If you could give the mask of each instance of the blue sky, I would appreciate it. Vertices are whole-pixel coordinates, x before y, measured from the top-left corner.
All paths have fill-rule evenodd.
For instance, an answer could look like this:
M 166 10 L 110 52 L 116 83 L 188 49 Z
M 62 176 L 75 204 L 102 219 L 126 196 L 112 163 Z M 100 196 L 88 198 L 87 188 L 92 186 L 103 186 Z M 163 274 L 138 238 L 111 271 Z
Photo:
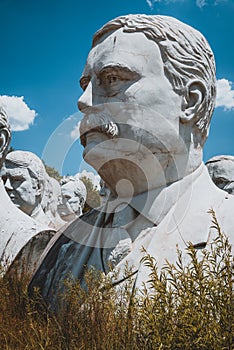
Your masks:
M 81 93 L 79 81 L 91 44 L 92 36 L 96 30 L 109 20 L 122 14 L 137 13 L 170 15 L 193 26 L 203 33 L 209 42 L 214 52 L 216 60 L 219 91 L 218 105 L 213 116 L 209 138 L 206 144 L 204 154 L 204 161 L 217 154 L 234 154 L 234 140 L 233 136 L 234 128 L 234 78 L 234 28 L 233 24 L 234 12 L 234 0 L 119 0 L 113 1 L 42 0 L 38 1 L 22 0 L 0 0 L 1 19 L 0 23 L 1 41 L 0 70 L 0 98 L 8 107 L 13 131 L 12 146 L 16 149 L 29 150 L 41 157 L 50 165 L 58 169 L 63 175 L 76 173 L 88 168 L 82 160 L 82 148 L 79 141 L 75 141 L 76 132 L 75 128 L 82 115 L 77 110 L 77 100 Z

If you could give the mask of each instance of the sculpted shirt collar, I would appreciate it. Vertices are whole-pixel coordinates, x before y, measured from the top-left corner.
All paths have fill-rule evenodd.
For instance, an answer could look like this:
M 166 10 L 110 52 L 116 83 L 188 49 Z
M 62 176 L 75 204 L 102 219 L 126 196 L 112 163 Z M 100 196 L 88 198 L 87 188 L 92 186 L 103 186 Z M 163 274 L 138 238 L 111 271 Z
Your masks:
M 130 199 L 128 198 L 122 199 L 115 198 L 113 201 L 111 195 L 109 200 L 107 202 L 104 211 L 107 211 L 109 213 L 113 212 L 119 208 L 123 209 L 125 205 L 129 205 L 144 217 L 155 225 L 157 226 L 163 219 L 169 211 L 178 201 L 185 192 L 189 189 L 192 191 L 192 185 L 196 180 L 202 176 L 202 174 L 208 173 L 205 166 L 203 162 L 196 170 L 182 179 L 175 182 L 171 184 L 166 187 L 163 186 L 144 193 L 139 194 Z
M 122 233 L 127 230 L 131 236 L 132 242 L 136 239 L 144 229 L 154 226 L 158 226 L 179 200 L 182 201 L 182 213 L 186 210 L 187 205 L 190 200 L 194 184 L 205 174 L 210 177 L 203 162 L 202 165 L 191 174 L 178 181 L 163 188 L 158 188 L 151 191 L 140 194 L 130 199 L 122 199 L 115 198 L 111 195 L 104 206 L 100 210 L 99 214 L 96 214 L 93 222 L 89 222 L 89 216 L 81 217 L 69 224 L 66 230 L 62 233 L 70 239 L 83 245 L 93 247 L 114 247 L 119 241 L 119 239 L 123 239 Z M 129 237 L 126 231 L 123 236 Z M 119 232 L 117 236 L 116 230 Z M 185 199 L 182 198 L 185 194 Z

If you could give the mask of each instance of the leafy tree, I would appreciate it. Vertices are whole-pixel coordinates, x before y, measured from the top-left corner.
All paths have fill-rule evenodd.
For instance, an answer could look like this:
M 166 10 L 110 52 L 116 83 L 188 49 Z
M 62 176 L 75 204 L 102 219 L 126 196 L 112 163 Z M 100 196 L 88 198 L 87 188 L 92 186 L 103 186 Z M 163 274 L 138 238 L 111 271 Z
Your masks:
M 86 186 L 87 194 L 86 202 L 83 211 L 84 213 L 91 210 L 92 209 L 97 207 L 100 206 L 100 198 L 99 193 L 96 186 L 93 185 L 92 181 L 88 178 L 84 176 L 81 179 L 85 185 Z
M 59 182 L 62 178 L 62 177 L 58 171 L 54 168 L 50 166 L 49 166 L 43 161 L 47 174 L 51 177 L 55 179 Z

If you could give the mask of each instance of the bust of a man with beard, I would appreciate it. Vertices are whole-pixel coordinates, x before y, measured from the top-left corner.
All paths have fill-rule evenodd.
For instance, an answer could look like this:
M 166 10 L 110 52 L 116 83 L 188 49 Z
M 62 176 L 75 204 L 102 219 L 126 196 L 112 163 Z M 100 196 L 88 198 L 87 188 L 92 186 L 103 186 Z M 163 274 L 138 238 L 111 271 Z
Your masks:
M 134 287 L 140 289 L 149 278 L 149 270 L 140 262 L 143 256 L 142 247 L 157 260 L 159 270 L 167 259 L 174 263 L 177 257 L 176 250 L 177 245 L 184 253 L 189 241 L 196 247 L 209 247 L 213 234 L 211 227 L 212 216 L 207 212 L 212 208 L 216 211 L 221 226 L 233 242 L 233 221 L 231 213 L 234 202 L 234 198 L 216 188 L 212 182 L 202 160 L 202 150 L 207 137 L 211 118 L 215 103 L 216 87 L 215 66 L 213 54 L 206 40 L 199 32 L 174 18 L 163 16 L 130 15 L 117 18 L 109 22 L 96 33 L 80 82 L 81 86 L 84 91 L 78 102 L 78 107 L 84 115 L 80 128 L 81 142 L 84 147 L 84 160 L 95 168 L 111 192 L 110 196 L 104 206 L 87 214 L 76 220 L 48 246 L 41 263 L 30 285 L 30 291 L 35 286 L 40 287 L 43 297 L 55 308 L 58 295 L 63 289 L 64 280 L 68 277 L 72 276 L 84 284 L 84 271 L 92 266 L 108 275 L 111 267 L 120 271 L 115 284 L 123 283 L 123 273 L 126 262 L 131 266 L 135 280 Z

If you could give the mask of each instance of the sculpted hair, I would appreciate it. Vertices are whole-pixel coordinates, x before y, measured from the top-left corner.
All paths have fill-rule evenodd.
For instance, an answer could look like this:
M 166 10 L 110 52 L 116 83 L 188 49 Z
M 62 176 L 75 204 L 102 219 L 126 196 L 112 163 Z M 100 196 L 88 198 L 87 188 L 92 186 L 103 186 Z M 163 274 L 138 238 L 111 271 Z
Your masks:
M 0 127 L 1 129 L 6 128 L 10 133 L 10 127 L 9 120 L 7 114 L 5 110 L 1 105 L 0 107 Z
M 186 96 L 188 83 L 194 80 L 199 81 L 206 87 L 206 92 L 197 112 L 198 117 L 195 124 L 199 131 L 204 142 L 208 134 L 210 120 L 215 106 L 216 86 L 216 72 L 214 56 L 212 51 L 208 43 L 202 34 L 193 28 L 171 17 L 165 16 L 129 15 L 125 16 L 121 16 L 107 23 L 94 35 L 93 42 L 93 47 L 106 35 L 122 27 L 123 31 L 128 33 L 141 32 L 149 39 L 157 43 L 159 47 L 164 65 L 164 71 L 174 90 L 178 94 L 182 96 Z
M 30 176 L 38 180 L 40 184 L 43 184 L 43 188 L 44 187 L 46 179 L 47 179 L 47 174 L 44 166 L 43 163 L 40 158 L 35 155 L 34 153 L 26 151 L 17 151 L 9 152 L 6 158 L 6 167 L 7 167 L 9 163 L 17 167 L 24 168 L 28 169 Z
M 219 156 L 215 156 L 211 158 L 207 161 L 206 162 L 205 164 L 208 165 L 214 163 L 220 162 L 221 161 L 226 160 L 234 162 L 234 156 L 230 155 L 217 155 Z
M 0 106 L 0 137 L 1 141 L 0 150 L 0 170 L 1 170 L 7 153 L 11 138 L 11 133 L 9 121 L 8 117 L 6 112 L 2 106 Z
M 76 196 L 84 199 L 84 201 L 86 200 L 87 192 L 86 187 L 83 182 L 79 179 L 75 177 L 71 176 L 66 176 L 68 177 L 63 177 L 60 181 L 60 185 L 62 186 L 70 182 L 72 182 L 74 187 L 74 193 Z

